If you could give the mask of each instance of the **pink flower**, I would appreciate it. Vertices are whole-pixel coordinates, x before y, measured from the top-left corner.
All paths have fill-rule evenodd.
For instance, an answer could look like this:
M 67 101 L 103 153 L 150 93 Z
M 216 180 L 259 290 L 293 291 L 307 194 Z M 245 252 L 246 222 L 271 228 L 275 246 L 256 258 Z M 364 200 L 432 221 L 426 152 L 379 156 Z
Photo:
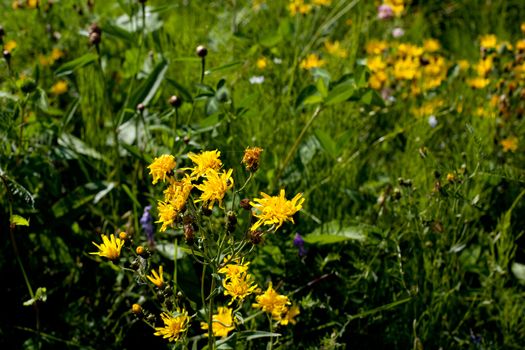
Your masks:
M 392 18 L 394 15 L 392 8 L 389 5 L 383 4 L 378 7 L 378 18 L 381 20 L 386 20 Z

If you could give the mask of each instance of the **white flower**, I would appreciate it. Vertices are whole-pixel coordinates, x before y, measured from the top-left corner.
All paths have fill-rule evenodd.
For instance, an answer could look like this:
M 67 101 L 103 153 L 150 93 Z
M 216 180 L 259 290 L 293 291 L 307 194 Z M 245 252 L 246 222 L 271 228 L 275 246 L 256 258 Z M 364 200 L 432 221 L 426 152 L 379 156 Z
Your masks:
M 249 78 L 250 85 L 251 84 L 261 84 L 263 83 L 265 79 L 264 76 L 253 76 Z
M 395 38 L 398 38 L 404 35 L 405 33 L 403 29 L 399 27 L 395 27 L 397 28 L 394 28 L 392 32 L 392 36 Z
M 437 118 L 433 115 L 432 115 L 428 118 L 428 122 L 430 126 L 430 127 L 435 128 L 438 123 L 438 122 Z

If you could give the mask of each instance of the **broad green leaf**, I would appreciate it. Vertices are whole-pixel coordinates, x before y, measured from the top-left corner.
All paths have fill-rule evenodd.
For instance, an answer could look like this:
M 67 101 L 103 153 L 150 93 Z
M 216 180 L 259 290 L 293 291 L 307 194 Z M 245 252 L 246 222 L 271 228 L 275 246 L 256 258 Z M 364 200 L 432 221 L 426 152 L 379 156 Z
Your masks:
M 102 160 L 107 161 L 105 157 L 97 151 L 86 144 L 78 138 L 72 135 L 67 133 L 63 133 L 58 139 L 58 144 L 73 151 L 74 153 L 98 160 Z
M 140 103 L 147 105 L 154 96 L 158 90 L 163 80 L 168 67 L 168 63 L 166 60 L 162 60 L 162 61 L 158 63 L 146 79 L 135 89 L 130 98 L 128 104 L 129 108 L 134 108 Z
M 98 55 L 95 53 L 88 53 L 80 57 L 71 61 L 65 63 L 58 68 L 55 72 L 55 76 L 61 76 L 68 75 L 78 69 L 86 66 L 98 60 Z
M 319 94 L 313 94 L 315 95 L 311 95 L 304 99 L 303 104 L 303 105 L 307 105 L 318 104 L 322 102 L 323 102 L 323 97 Z
M 328 86 L 325 80 L 326 79 L 319 78 L 316 83 L 316 86 L 318 91 L 324 99 L 325 98 L 328 96 Z
M 326 105 L 332 105 L 340 103 L 345 101 L 351 97 L 354 93 L 356 89 L 354 81 L 348 81 L 343 83 L 336 85 L 329 93 L 326 99 Z
M 351 226 L 339 227 L 339 223 L 337 221 L 333 221 L 323 225 L 317 229 L 310 233 L 304 236 L 305 242 L 312 244 L 331 244 L 338 243 L 350 240 L 362 241 L 366 239 L 366 235 L 364 233 L 364 228 L 357 226 Z
M 162 242 L 158 242 L 155 247 L 158 252 L 167 259 L 174 260 L 175 254 L 175 246 L 173 242 L 163 241 Z M 186 254 L 185 250 L 180 247 L 177 247 L 177 259 L 180 259 L 187 255 Z
M 380 96 L 378 94 L 375 90 L 370 90 L 366 92 L 365 92 L 363 96 L 361 97 L 361 101 L 366 104 L 369 105 L 384 107 L 385 106 L 383 98 Z
M 296 108 L 301 107 L 304 103 L 305 100 L 310 96 L 317 94 L 319 97 L 317 89 L 314 85 L 309 85 L 304 88 L 301 91 L 298 96 L 296 100 L 295 105 Z
M 16 226 L 29 226 L 29 221 L 25 218 L 21 216 L 17 215 L 12 215 L 10 219 L 10 223 Z

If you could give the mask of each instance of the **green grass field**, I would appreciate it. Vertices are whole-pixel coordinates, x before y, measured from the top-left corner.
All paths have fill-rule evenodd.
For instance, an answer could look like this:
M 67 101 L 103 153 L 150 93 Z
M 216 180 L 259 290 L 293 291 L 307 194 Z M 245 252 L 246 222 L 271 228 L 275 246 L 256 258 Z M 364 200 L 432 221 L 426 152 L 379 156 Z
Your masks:
M 363 349 L 524 349 L 525 337 L 525 152 L 525 3 L 521 0 L 496 1 L 482 0 L 270 0 L 186 1 L 6 0 L 0 3 L 0 188 L 1 274 L 0 349 Z

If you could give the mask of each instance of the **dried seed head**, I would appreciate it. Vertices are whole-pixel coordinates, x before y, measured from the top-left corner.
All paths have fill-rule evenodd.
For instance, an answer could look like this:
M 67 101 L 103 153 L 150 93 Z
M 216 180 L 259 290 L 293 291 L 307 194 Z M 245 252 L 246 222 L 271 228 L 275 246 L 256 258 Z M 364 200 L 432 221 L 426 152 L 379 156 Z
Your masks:
M 260 244 L 263 240 L 263 231 L 257 230 L 255 231 L 249 231 L 248 233 L 248 237 L 251 243 L 255 245 L 256 245 Z
M 186 241 L 188 245 L 193 245 L 194 241 L 194 233 L 195 231 L 192 224 L 185 224 L 184 227 L 184 236 Z
M 247 198 L 245 198 L 241 200 L 239 206 L 240 204 L 240 207 L 246 210 L 251 210 L 252 206 L 251 207 L 250 200 Z
M 250 148 L 246 148 L 242 161 L 248 171 L 253 172 L 257 171 L 259 167 L 259 163 L 261 152 L 262 154 L 263 149 L 258 147 L 254 147 Z
M 204 58 L 207 56 L 208 52 L 207 48 L 205 46 L 201 45 L 199 45 L 196 49 L 196 53 L 199 57 Z
M 172 95 L 169 100 L 170 105 L 176 108 L 178 108 L 182 105 L 182 101 L 178 96 L 174 95 Z

